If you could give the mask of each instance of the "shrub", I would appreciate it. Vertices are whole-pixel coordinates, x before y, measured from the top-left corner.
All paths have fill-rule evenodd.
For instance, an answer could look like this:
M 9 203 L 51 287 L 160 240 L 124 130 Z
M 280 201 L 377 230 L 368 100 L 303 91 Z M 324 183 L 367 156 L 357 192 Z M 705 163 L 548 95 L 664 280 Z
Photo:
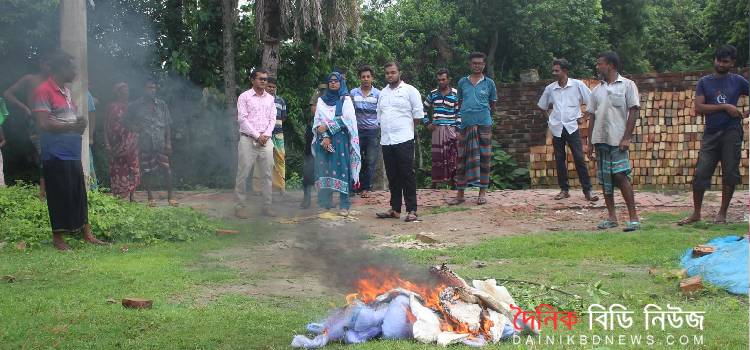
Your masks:
M 530 173 L 528 169 L 524 168 L 519 168 L 517 162 L 506 152 L 500 148 L 499 143 L 493 140 L 493 155 L 491 169 L 490 185 L 492 189 L 517 189 L 524 188 L 530 181 L 529 177 Z
M 95 235 L 108 241 L 153 243 L 159 241 L 188 241 L 211 233 L 216 226 L 210 218 L 190 208 L 150 208 L 141 204 L 131 203 L 117 199 L 109 194 L 97 191 L 88 192 L 89 220 Z M 51 231 L 46 204 L 37 198 L 38 187 L 23 184 L 0 189 L 0 242 L 14 243 L 24 241 L 31 247 L 37 246 L 41 243 L 51 240 Z

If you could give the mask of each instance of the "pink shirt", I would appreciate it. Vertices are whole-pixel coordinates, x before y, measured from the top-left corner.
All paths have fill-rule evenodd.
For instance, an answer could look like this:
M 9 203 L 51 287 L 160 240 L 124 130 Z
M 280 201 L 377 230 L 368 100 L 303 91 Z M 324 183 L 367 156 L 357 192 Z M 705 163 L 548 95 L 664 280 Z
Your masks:
M 264 91 L 261 95 L 257 94 L 253 88 L 244 92 L 239 96 L 237 104 L 239 129 L 241 133 L 248 135 L 255 140 L 262 135 L 271 137 L 275 125 L 276 117 L 276 108 L 274 96 Z

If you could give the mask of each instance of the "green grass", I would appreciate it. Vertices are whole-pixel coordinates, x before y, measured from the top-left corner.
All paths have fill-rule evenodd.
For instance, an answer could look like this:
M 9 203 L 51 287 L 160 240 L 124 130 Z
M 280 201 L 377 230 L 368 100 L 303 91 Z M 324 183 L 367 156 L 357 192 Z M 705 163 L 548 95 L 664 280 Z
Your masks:
M 120 252 L 121 244 L 106 248 L 80 246 L 70 254 L 54 252 L 48 245 L 26 252 L 6 251 L 0 254 L 0 275 L 14 275 L 15 283 L 0 282 L 0 348 L 131 349 L 286 349 L 294 334 L 303 333 L 305 324 L 323 317 L 333 303 L 341 304 L 337 296 L 295 298 L 287 297 L 256 297 L 228 294 L 208 303 L 198 299 L 204 289 L 243 282 L 246 277 L 204 253 L 240 245 L 252 245 L 277 237 L 273 225 L 255 224 L 241 226 L 243 233 L 237 236 L 203 238 L 187 243 L 130 244 L 127 253 Z M 640 311 L 646 303 L 677 305 L 688 310 L 706 311 L 704 333 L 681 330 L 673 334 L 704 334 L 704 349 L 747 349 L 748 317 L 746 297 L 737 297 L 712 287 L 692 297 L 682 296 L 676 289 L 677 280 L 666 276 L 648 276 L 647 267 L 675 268 L 679 257 L 685 249 L 719 235 L 746 233 L 747 225 L 678 228 L 669 224 L 681 215 L 647 215 L 643 231 L 634 234 L 577 232 L 521 235 L 484 241 L 474 246 L 422 251 L 408 250 L 398 251 L 416 264 L 425 265 L 447 261 L 456 265 L 456 271 L 467 279 L 488 277 L 532 281 L 580 295 L 584 305 L 597 301 L 605 304 L 618 302 L 637 312 L 633 328 L 616 334 L 644 334 Z M 568 308 L 580 308 L 571 297 L 537 286 L 509 281 L 508 287 L 521 304 L 528 307 L 540 302 L 549 302 Z M 433 347 L 406 341 L 375 341 L 359 346 L 329 345 L 333 349 L 424 349 Z M 128 310 L 118 304 L 124 296 L 148 297 L 156 301 L 152 310 Z M 589 330 L 584 315 L 574 333 L 608 334 Z M 532 348 L 527 346 L 506 343 L 486 347 L 490 349 Z M 488 267 L 473 268 L 474 260 L 484 261 Z M 568 345 L 541 348 L 576 348 Z M 106 303 L 109 298 L 117 299 L 117 304 Z M 700 348 L 677 345 L 669 348 Z M 651 332 L 659 338 L 665 335 L 660 332 Z M 657 344 L 652 348 L 666 348 Z
M 208 303 L 197 299 L 202 288 L 241 282 L 238 272 L 215 263 L 203 253 L 231 246 L 251 244 L 271 238 L 270 226 L 254 223 L 252 231 L 245 226 L 241 235 L 206 239 L 188 243 L 160 243 L 148 246 L 129 244 L 127 253 L 121 251 L 122 243 L 106 248 L 79 246 L 73 253 L 58 253 L 48 246 L 25 252 L 0 254 L 0 275 L 13 275 L 16 279 L 14 283 L 0 282 L 0 349 L 32 348 L 109 349 L 119 348 L 140 349 L 203 348 L 210 349 L 282 348 L 291 341 L 292 332 L 315 315 L 324 315 L 331 301 L 279 298 L 255 299 L 237 295 L 227 295 Z M 123 308 L 118 302 L 126 296 L 144 297 L 155 300 L 152 310 L 132 310 Z M 117 304 L 106 303 L 109 298 L 115 299 Z

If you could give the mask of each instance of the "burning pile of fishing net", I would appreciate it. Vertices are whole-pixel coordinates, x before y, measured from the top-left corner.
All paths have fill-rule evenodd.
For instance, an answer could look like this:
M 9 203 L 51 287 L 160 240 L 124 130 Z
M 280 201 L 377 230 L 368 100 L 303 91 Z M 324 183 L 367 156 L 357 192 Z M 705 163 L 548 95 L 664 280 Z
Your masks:
M 419 284 L 402 279 L 397 272 L 386 269 L 369 268 L 364 271 L 361 279 L 356 281 L 357 293 L 347 295 L 347 306 L 332 311 L 326 319 L 319 323 L 307 324 L 307 330 L 314 336 L 296 335 L 291 343 L 294 348 L 322 348 L 330 342 L 361 343 L 374 339 L 413 339 L 423 343 L 434 343 L 444 346 L 457 343 L 478 347 L 510 338 L 518 332 L 525 331 L 535 332 L 531 324 L 517 320 L 514 326 L 516 303 L 505 287 L 497 285 L 495 279 L 473 280 L 471 285 L 442 264 L 429 269 L 436 282 Z

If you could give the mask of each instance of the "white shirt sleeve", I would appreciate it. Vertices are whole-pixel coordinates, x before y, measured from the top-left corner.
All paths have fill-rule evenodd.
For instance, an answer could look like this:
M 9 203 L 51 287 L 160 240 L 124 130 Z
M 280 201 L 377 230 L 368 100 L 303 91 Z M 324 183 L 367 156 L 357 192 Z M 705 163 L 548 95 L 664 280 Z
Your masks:
M 587 105 L 590 103 L 591 99 L 591 91 L 583 82 L 579 82 L 579 90 L 581 95 L 582 101 L 583 104 Z
M 409 94 L 409 100 L 411 107 L 412 119 L 422 119 L 424 116 L 424 106 L 422 102 L 421 96 L 419 92 L 415 87 L 411 87 Z
M 626 103 L 628 109 L 635 107 L 640 107 L 640 98 L 638 90 L 636 85 L 634 81 L 629 81 L 626 92 Z
M 549 87 L 545 87 L 545 88 L 542 95 L 539 100 L 537 106 L 541 109 L 545 111 L 549 110 L 549 106 L 550 102 L 549 99 L 550 95 L 550 91 Z
M 590 95 L 589 99 L 589 103 L 586 104 L 586 110 L 588 113 L 595 114 L 597 107 L 596 93 L 597 91 L 601 86 L 601 84 L 596 87 L 593 90 Z
M 384 105 L 384 101 L 383 96 L 384 98 L 384 93 L 383 93 L 385 89 L 382 89 L 380 93 L 376 107 L 376 116 L 379 123 L 380 123 L 381 119 L 382 109 Z

